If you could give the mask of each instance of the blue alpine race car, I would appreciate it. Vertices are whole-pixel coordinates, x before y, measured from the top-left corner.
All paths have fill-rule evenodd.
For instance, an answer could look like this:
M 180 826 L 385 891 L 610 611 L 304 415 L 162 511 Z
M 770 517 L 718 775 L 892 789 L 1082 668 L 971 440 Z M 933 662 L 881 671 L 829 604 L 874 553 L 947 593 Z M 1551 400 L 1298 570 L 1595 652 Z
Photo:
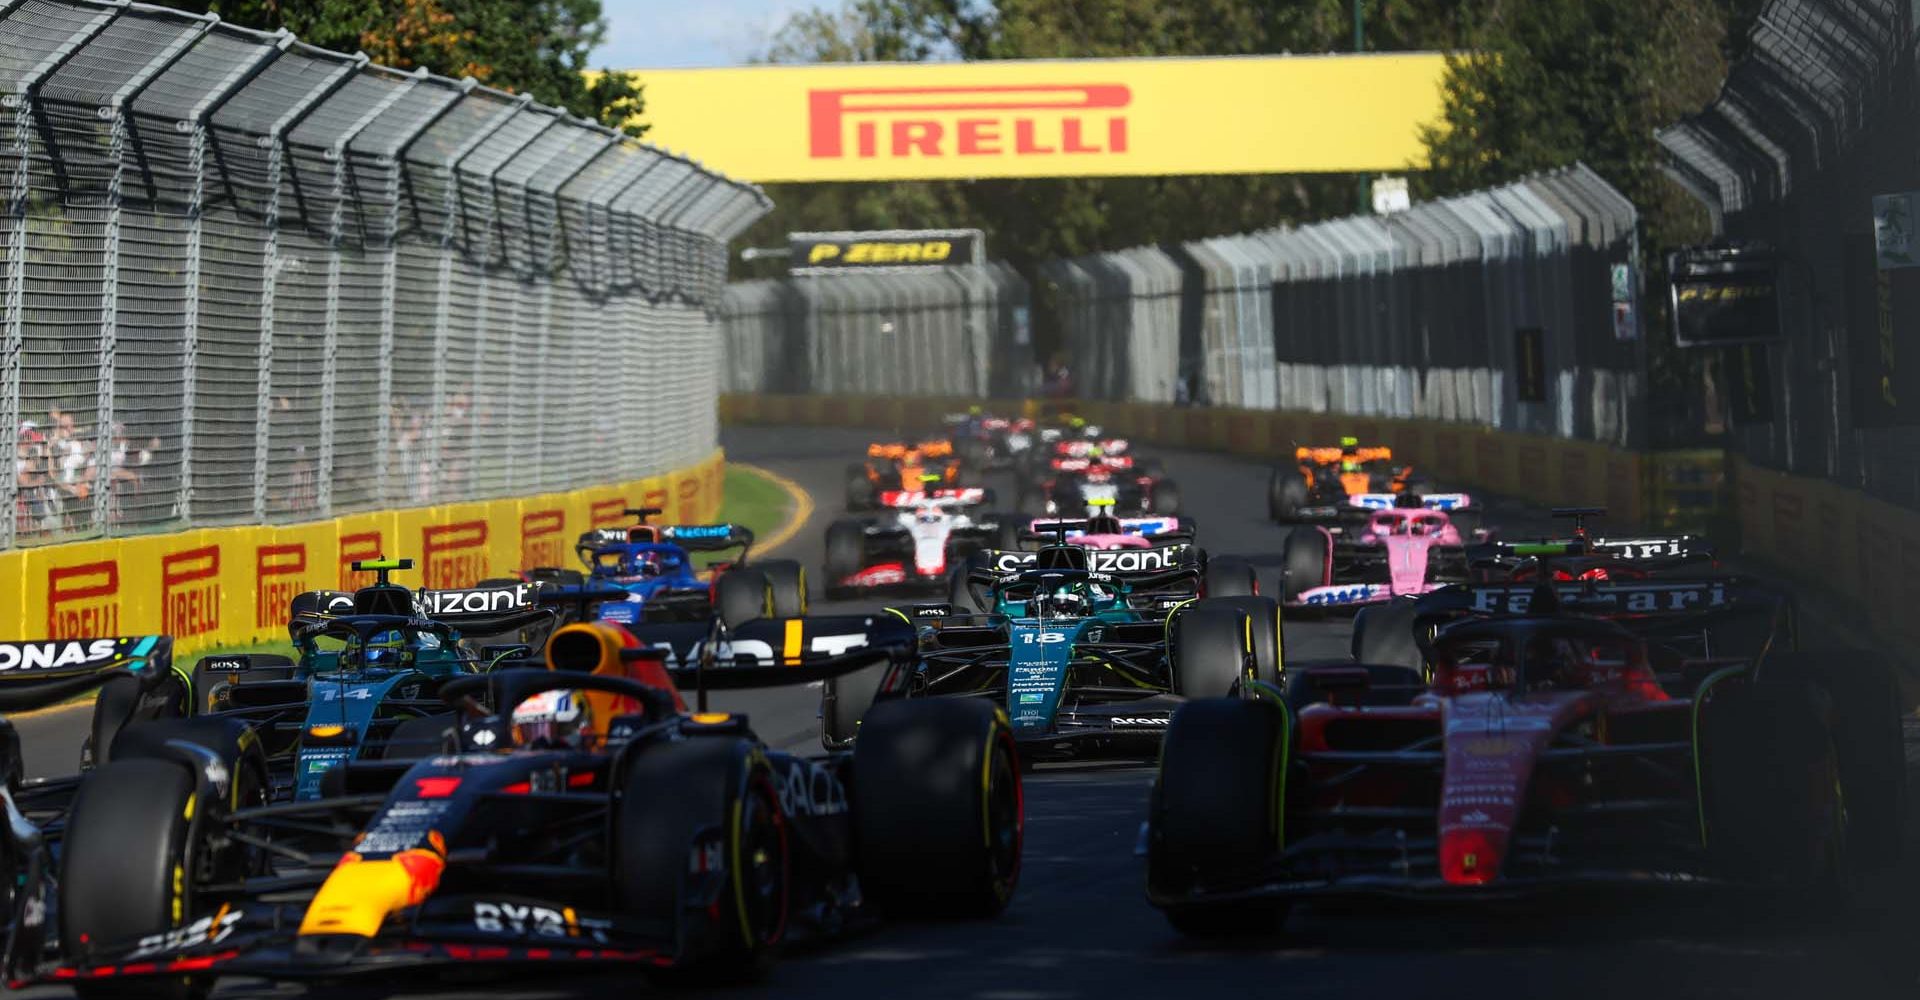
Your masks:
M 594 619 L 623 624 L 704 621 L 718 615 L 731 624 L 764 617 L 800 617 L 807 611 L 807 590 L 804 569 L 796 560 L 769 560 L 746 564 L 755 537 L 750 529 L 737 523 L 654 525 L 649 520 L 663 512 L 658 508 L 635 508 L 624 511 L 639 522 L 626 527 L 593 529 L 580 535 L 574 548 L 586 571 L 541 566 L 521 573 L 568 608 L 569 619 Z M 732 558 L 696 566 L 695 555 L 737 551 Z M 613 590 L 624 592 L 624 598 L 608 600 Z

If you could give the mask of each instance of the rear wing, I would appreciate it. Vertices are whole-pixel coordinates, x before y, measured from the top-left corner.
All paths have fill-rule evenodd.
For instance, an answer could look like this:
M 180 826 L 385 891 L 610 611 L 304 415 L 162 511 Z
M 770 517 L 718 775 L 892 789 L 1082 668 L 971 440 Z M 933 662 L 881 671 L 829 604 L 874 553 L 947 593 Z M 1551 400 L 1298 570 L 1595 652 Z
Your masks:
M 1468 546 L 1469 559 L 1475 566 L 1506 566 L 1524 559 L 1592 555 L 1604 556 L 1630 562 L 1648 569 L 1714 561 L 1716 557 L 1711 545 L 1700 536 L 1683 535 L 1666 537 L 1607 539 L 1566 538 L 1511 542 L 1488 542 Z
M 909 508 L 925 504 L 945 504 L 963 506 L 979 506 L 994 502 L 993 490 L 980 487 L 964 488 L 946 488 L 927 490 L 899 490 L 881 491 L 878 495 L 878 505 L 887 508 Z
M 543 616 L 549 616 L 540 599 L 541 585 L 533 581 L 493 586 L 456 589 L 423 589 L 409 592 L 397 587 L 369 588 L 393 599 L 360 609 L 355 593 L 330 590 L 303 592 L 290 601 L 290 632 L 297 625 L 362 614 L 417 617 L 447 624 L 473 634 L 495 634 L 539 623 Z
M 1173 544 L 1142 549 L 1095 550 L 1075 546 L 1063 548 L 1057 546 L 1035 551 L 983 550 L 987 568 L 998 574 L 1012 573 L 1032 569 L 1053 569 L 1084 570 L 1118 576 L 1158 574 L 1190 566 L 1195 562 L 1192 543 L 1178 542 Z M 1065 565 L 1076 561 L 1079 565 Z M 1074 558 L 1063 553 L 1074 553 Z
M 625 626 L 640 641 L 640 648 L 622 652 L 635 658 L 664 655 L 666 668 L 677 684 L 704 691 L 786 686 L 818 682 L 881 663 L 905 667 L 917 656 L 917 635 L 911 624 L 893 614 L 754 619 L 728 631 L 713 623 L 662 623 Z
M 1551 587 L 1560 611 L 1604 617 L 1673 617 L 1758 608 L 1772 608 L 1791 602 L 1787 594 L 1745 577 L 1729 576 L 1682 581 L 1566 582 Z M 1422 618 L 1432 614 L 1464 613 L 1494 616 L 1524 616 L 1542 612 L 1536 605 L 1543 583 L 1517 583 L 1513 584 L 1459 584 L 1438 589 L 1419 598 L 1419 613 Z
M 19 712 L 50 706 L 94 689 L 113 677 L 128 674 L 139 676 L 164 675 L 173 670 L 172 637 L 162 635 L 16 641 L 0 641 L 0 711 Z
M 1194 540 L 1196 530 L 1191 520 L 1166 515 L 1165 517 L 1131 517 L 1114 519 L 1119 529 L 1118 534 L 1131 535 L 1167 542 Z M 1022 534 L 1022 541 L 1061 538 L 1070 541 L 1090 533 L 1087 519 L 1057 519 L 1044 518 L 1031 520 Z
M 625 527 L 592 529 L 578 536 L 575 546 L 576 555 L 590 568 L 599 553 L 630 544 L 673 544 L 688 553 L 709 553 L 740 549 L 739 560 L 744 561 L 755 539 L 754 533 L 744 525 L 728 523 L 703 524 L 656 525 L 643 523 Z
M 1471 495 L 1463 493 L 1434 493 L 1417 496 L 1417 507 L 1448 513 L 1472 508 L 1474 504 Z M 1349 495 L 1347 503 L 1350 507 L 1372 511 L 1394 509 L 1401 501 L 1402 495 L 1390 493 L 1360 493 Z

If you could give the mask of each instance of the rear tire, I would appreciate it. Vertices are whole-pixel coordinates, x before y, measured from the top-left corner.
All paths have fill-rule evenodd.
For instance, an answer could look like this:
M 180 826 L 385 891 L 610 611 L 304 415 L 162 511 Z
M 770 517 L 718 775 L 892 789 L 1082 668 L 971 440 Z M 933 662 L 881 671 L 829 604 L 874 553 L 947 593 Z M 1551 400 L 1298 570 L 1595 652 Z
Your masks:
M 864 527 L 861 522 L 852 520 L 838 520 L 829 525 L 826 535 L 825 548 L 826 593 L 831 598 L 843 596 L 849 593 L 842 581 L 864 569 L 866 546 Z
M 846 508 L 850 511 L 868 510 L 874 507 L 877 493 L 875 485 L 868 475 L 865 466 L 856 464 L 848 466 L 846 486 Z
M 1300 526 L 1290 531 L 1283 546 L 1282 557 L 1283 569 L 1282 586 L 1285 601 L 1296 602 L 1303 593 L 1313 588 L 1331 585 L 1331 539 L 1326 532 L 1314 526 Z
M 1281 684 L 1284 665 L 1283 613 L 1278 601 L 1270 597 L 1255 595 L 1208 599 L 1207 603 L 1238 608 L 1245 614 L 1250 624 L 1251 646 L 1253 662 L 1253 679 L 1277 687 Z
M 1247 615 L 1241 608 L 1228 604 L 1202 600 L 1181 611 L 1172 623 L 1169 650 L 1172 694 L 1191 699 L 1228 697 L 1236 692 L 1247 673 L 1249 626 Z
M 1698 772 L 1709 856 L 1722 876 L 1743 881 L 1812 887 L 1844 876 L 1845 851 L 1832 814 L 1842 808 L 1838 754 L 1822 708 L 1826 698 L 1800 664 L 1783 658 L 1768 660 L 1749 674 L 1710 686 L 1702 696 L 1697 738 Z
M 809 595 L 804 567 L 796 560 L 769 560 L 754 563 L 753 568 L 767 577 L 772 593 L 773 616 L 779 618 L 793 618 L 804 617 L 808 611 Z
M 1158 515 L 1179 515 L 1181 507 L 1181 494 L 1177 484 L 1169 480 L 1159 480 L 1153 485 L 1149 495 L 1151 513 Z
M 863 721 L 852 764 L 854 850 L 858 873 L 867 895 L 885 911 L 902 916 L 987 917 L 1004 910 L 1017 885 L 1022 851 L 1024 809 L 1018 757 L 1005 712 L 982 698 L 895 699 L 874 705 Z
M 1358 663 L 1396 665 L 1424 673 L 1424 659 L 1414 632 L 1417 609 L 1416 600 L 1400 598 L 1381 605 L 1365 607 L 1357 612 L 1354 620 L 1350 647 L 1352 658 Z
M 714 608 L 725 627 L 731 630 L 748 621 L 770 617 L 772 612 L 772 593 L 767 578 L 756 569 L 731 569 L 721 574 L 714 584 Z
M 1243 558 L 1235 556 L 1220 556 L 1209 559 L 1205 567 L 1204 592 L 1208 597 L 1232 597 L 1256 595 L 1258 591 L 1257 574 L 1252 564 Z
M 82 781 L 69 817 L 61 864 L 59 917 L 61 938 L 71 964 L 90 964 L 109 955 L 95 956 L 91 945 L 128 946 L 143 937 L 187 926 L 197 916 L 191 891 L 194 878 L 179 875 L 181 898 L 174 897 L 175 871 L 187 862 L 191 825 L 184 814 L 195 789 L 193 776 L 181 762 L 135 757 L 101 766 Z M 182 977 L 175 979 L 116 979 L 109 983 L 75 983 L 82 998 L 139 996 L 176 998 L 204 996 L 212 984 L 209 977 Z
M 1297 518 L 1299 508 L 1307 503 L 1307 487 L 1304 477 L 1296 469 L 1275 469 L 1270 479 L 1269 490 L 1269 514 L 1271 520 L 1282 523 L 1293 523 Z
M 1159 773 L 1150 799 L 1148 838 L 1148 887 L 1154 897 L 1179 897 L 1206 886 L 1209 877 L 1252 869 L 1280 850 L 1279 803 L 1284 802 L 1284 776 L 1277 771 L 1285 732 L 1285 714 L 1269 702 L 1259 700 L 1209 699 L 1189 702 L 1177 708 L 1166 734 Z M 1261 900 L 1221 904 L 1163 905 L 1163 911 L 1178 932 L 1207 938 L 1274 930 L 1287 909 L 1285 902 Z
M 1900 861 L 1906 806 L 1905 748 L 1898 681 L 1890 665 L 1884 659 L 1867 654 L 1849 652 L 1828 654 L 1776 653 L 1767 659 L 1771 667 L 1783 660 L 1798 661 L 1795 668 L 1819 680 L 1833 701 L 1832 736 L 1837 753 L 1847 812 L 1849 861 L 1856 871 L 1870 879 L 1894 869 Z
M 718 826 L 726 832 L 720 846 L 723 857 L 751 860 L 744 873 L 727 866 L 714 896 L 720 917 L 712 923 L 714 939 L 690 945 L 682 964 L 657 976 L 683 983 L 735 983 L 752 980 L 764 974 L 784 934 L 791 878 L 788 838 L 771 769 L 751 741 L 710 736 L 645 744 L 630 755 L 616 808 L 614 874 L 624 911 L 670 940 L 680 940 L 680 925 L 687 915 L 680 888 L 698 878 L 687 873 L 698 830 Z

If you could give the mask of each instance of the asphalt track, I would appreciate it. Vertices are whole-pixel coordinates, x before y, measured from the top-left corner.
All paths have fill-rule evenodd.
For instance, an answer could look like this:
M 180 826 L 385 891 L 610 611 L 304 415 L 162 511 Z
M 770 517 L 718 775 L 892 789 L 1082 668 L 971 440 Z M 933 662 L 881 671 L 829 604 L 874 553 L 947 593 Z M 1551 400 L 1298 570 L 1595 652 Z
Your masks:
M 1179 938 L 1142 898 L 1143 864 L 1134 851 L 1152 773 L 1144 766 L 1042 767 L 1028 778 L 1026 863 L 1014 905 L 996 922 L 883 925 L 834 944 L 788 955 L 759 987 L 705 994 L 875 1000 L 924 997 L 1023 1000 L 1153 996 L 1472 997 L 1911 997 L 1920 991 L 1920 955 L 1913 946 L 1915 879 L 1903 875 L 1882 910 L 1838 916 L 1765 899 L 1717 897 L 1559 900 L 1497 910 L 1411 906 L 1298 908 L 1285 926 L 1234 944 L 1198 945 Z M 1284 532 L 1263 518 L 1266 469 L 1224 456 L 1172 453 L 1164 457 L 1209 550 L 1252 555 L 1272 591 Z M 818 501 L 810 523 L 777 554 L 802 559 L 818 574 L 825 526 L 839 511 L 843 468 L 868 437 L 858 431 L 738 428 L 724 433 L 729 456 L 790 477 Z M 641 980 L 606 975 L 563 979 L 472 979 L 378 986 L 273 987 L 243 979 L 223 982 L 216 997 L 499 997 L 526 1000 L 603 997 L 649 992 Z M 792 751 L 816 748 L 817 690 L 795 689 L 714 700 L 717 707 L 746 712 L 767 742 Z M 72 769 L 86 713 L 62 712 L 20 720 L 29 773 L 63 773 Z M 1338 620 L 1287 623 L 1288 657 L 1345 656 L 1348 629 Z M 1538 513 L 1512 509 L 1488 519 L 1495 524 L 1543 529 Z M 1802 645 L 1822 649 L 1843 641 L 1814 620 Z M 869 610 L 880 603 L 816 604 L 816 614 Z M 35 989 L 24 996 L 57 998 L 63 990 Z

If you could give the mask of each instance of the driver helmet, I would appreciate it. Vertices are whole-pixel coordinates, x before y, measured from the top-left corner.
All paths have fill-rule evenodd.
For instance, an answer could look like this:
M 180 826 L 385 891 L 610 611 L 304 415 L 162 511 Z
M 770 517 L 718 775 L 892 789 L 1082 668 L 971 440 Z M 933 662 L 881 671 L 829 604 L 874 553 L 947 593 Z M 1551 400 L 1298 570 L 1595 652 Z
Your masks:
M 386 630 L 370 636 L 363 645 L 349 644 L 342 652 L 340 659 L 342 667 L 353 668 L 398 668 L 403 664 L 406 647 L 406 637 L 400 630 Z
M 591 709 L 583 693 L 571 690 L 561 689 L 542 692 L 526 699 L 513 710 L 512 727 L 515 744 L 522 747 L 580 749 L 591 724 Z
M 1048 595 L 1046 605 L 1051 614 L 1066 616 L 1084 615 L 1087 603 L 1085 597 L 1070 586 L 1059 586 Z
M 642 578 L 653 578 L 661 575 L 664 570 L 658 553 L 648 551 L 634 554 L 631 560 L 630 568 L 630 575 Z

